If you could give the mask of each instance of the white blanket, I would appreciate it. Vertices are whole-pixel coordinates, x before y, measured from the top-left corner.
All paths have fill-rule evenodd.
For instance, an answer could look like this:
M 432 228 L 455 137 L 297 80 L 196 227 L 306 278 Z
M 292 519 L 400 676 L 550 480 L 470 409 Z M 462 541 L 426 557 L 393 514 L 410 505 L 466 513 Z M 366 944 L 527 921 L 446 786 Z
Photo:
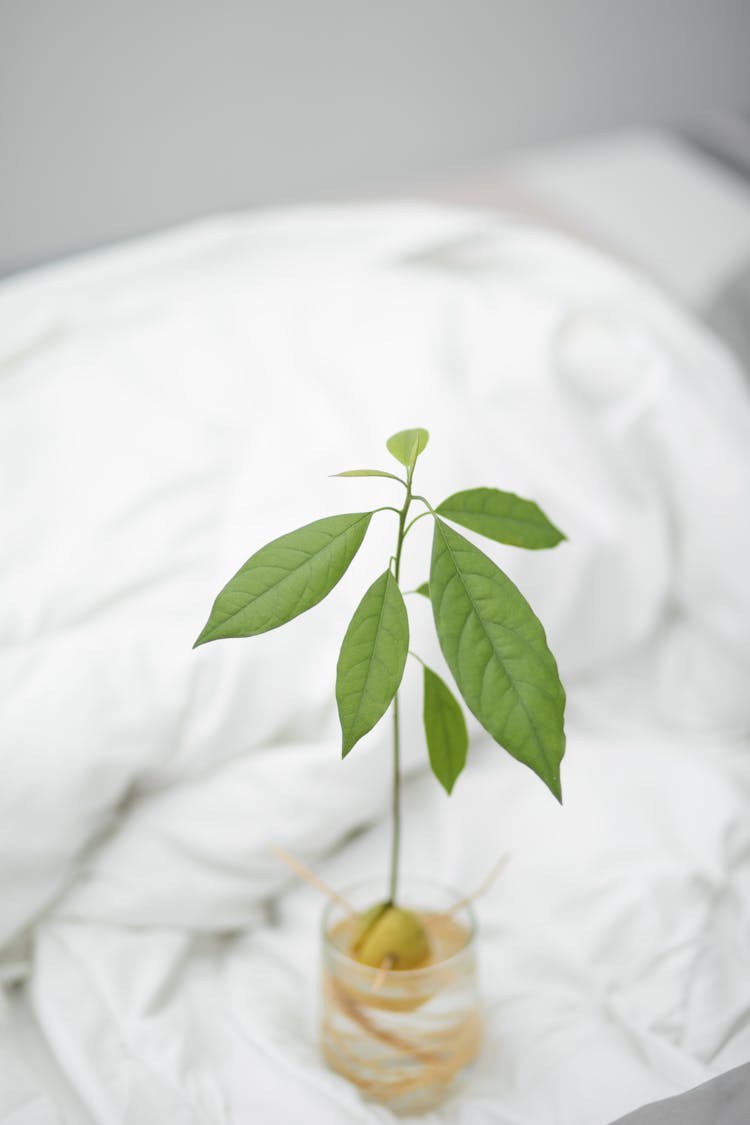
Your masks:
M 506 849 L 513 862 L 479 908 L 487 1045 L 461 1097 L 429 1119 L 448 1125 L 601 1125 L 643 1102 L 679 1091 L 750 1058 L 750 753 L 750 533 L 750 398 L 727 354 L 647 284 L 566 239 L 489 216 L 407 205 L 273 214 L 217 221 L 6 284 L 0 291 L 0 559 L 0 959 L 8 979 L 26 975 L 25 998 L 66 1079 L 95 1123 L 138 1125 L 389 1121 L 319 1061 L 315 1043 L 318 895 L 292 881 L 270 851 L 275 843 L 302 857 L 337 885 L 386 870 L 389 737 L 379 727 L 341 764 L 332 691 L 337 648 L 355 603 L 392 551 L 392 515 L 380 513 L 361 555 L 328 601 L 277 634 L 190 650 L 219 587 L 262 542 L 316 517 L 393 502 L 389 482 L 330 480 L 338 469 L 385 464 L 384 438 L 405 425 L 427 426 L 433 439 L 420 467 L 420 489 L 435 501 L 463 486 L 497 485 L 537 499 L 570 540 L 553 552 L 493 551 L 542 616 L 570 698 L 561 809 L 532 775 L 474 728 L 470 764 L 449 801 L 426 771 L 417 674 L 410 669 L 404 687 L 408 756 L 405 867 L 470 889 Z M 55 1093 L 20 1051 L 12 1018 L 0 1006 L 0 1122 L 16 1125 L 56 1121 Z M 439 666 L 426 604 L 410 605 L 414 648 Z M 404 559 L 407 584 L 426 578 L 426 520 Z

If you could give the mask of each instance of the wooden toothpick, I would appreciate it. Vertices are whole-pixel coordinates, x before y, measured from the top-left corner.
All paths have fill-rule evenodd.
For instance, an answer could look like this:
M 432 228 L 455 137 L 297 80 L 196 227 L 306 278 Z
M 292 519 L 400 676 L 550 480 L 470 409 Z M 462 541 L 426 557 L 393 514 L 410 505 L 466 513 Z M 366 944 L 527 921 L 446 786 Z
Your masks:
M 355 915 L 359 913 L 345 898 L 327 884 L 309 868 L 299 860 L 294 857 L 278 846 L 273 846 L 271 851 L 283 862 L 288 866 L 299 876 L 322 893 L 327 897 L 341 906 L 349 913 Z
M 469 905 L 488 891 L 500 874 L 510 860 L 510 853 L 508 852 L 502 855 L 476 890 L 469 895 L 461 899 L 448 909 L 447 913 L 452 915 L 461 909 Z

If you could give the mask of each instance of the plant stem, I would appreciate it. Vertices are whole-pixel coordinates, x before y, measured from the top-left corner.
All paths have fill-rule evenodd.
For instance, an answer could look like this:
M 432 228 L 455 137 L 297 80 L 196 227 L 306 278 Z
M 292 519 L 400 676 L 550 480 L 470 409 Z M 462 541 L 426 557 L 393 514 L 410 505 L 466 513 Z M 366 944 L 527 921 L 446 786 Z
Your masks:
M 388 900 L 391 905 L 395 905 L 397 896 L 400 843 L 400 749 L 399 716 L 399 702 L 397 694 L 393 702 L 393 769 L 392 792 L 392 841 L 389 892 Z
M 399 701 L 398 692 L 393 701 L 393 769 L 392 792 L 392 839 L 389 890 L 389 903 L 395 906 L 398 887 L 398 876 L 400 845 L 401 807 L 400 744 Z M 413 468 L 407 472 L 405 503 L 399 513 L 398 537 L 394 565 L 394 578 L 399 583 L 401 557 L 405 533 L 405 526 L 412 495 L 411 489 Z

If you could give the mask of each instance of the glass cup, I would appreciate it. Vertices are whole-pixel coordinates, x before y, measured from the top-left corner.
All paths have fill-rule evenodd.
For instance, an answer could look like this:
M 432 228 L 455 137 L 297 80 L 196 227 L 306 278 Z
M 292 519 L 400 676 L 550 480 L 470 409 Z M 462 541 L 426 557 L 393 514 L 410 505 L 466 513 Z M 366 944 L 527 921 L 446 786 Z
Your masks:
M 328 1065 L 360 1088 L 365 1098 L 384 1105 L 397 1114 L 423 1113 L 437 1106 L 458 1089 L 461 1076 L 478 1053 L 481 1037 L 476 960 L 476 926 L 473 911 L 466 905 L 453 910 L 460 895 L 429 880 L 404 880 L 398 904 L 417 913 L 430 939 L 431 956 L 423 966 L 405 971 L 366 966 L 348 954 L 360 918 L 338 902 L 331 902 L 324 911 L 322 927 L 322 981 L 321 1050 Z M 358 913 L 383 900 L 383 883 L 372 881 L 344 889 L 342 896 Z

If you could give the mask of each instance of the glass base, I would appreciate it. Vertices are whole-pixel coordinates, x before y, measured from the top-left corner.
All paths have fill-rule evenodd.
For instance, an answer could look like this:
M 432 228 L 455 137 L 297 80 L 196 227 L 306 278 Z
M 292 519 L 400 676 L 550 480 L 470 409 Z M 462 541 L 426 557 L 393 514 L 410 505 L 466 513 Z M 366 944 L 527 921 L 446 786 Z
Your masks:
M 355 1084 L 368 1100 L 376 1101 L 398 1114 L 415 1114 L 433 1109 L 458 1091 L 460 1079 L 477 1055 L 481 1039 L 481 1021 L 478 1005 L 474 918 L 468 907 L 448 913 L 460 896 L 428 881 L 406 881 L 399 902 L 419 915 L 430 941 L 431 957 L 419 968 L 402 971 L 371 968 L 348 954 L 359 919 L 336 904 L 329 905 L 323 918 L 323 957 L 321 1049 L 328 1066 Z M 380 884 L 370 883 L 347 889 L 343 895 L 357 911 L 371 907 L 383 893 Z

